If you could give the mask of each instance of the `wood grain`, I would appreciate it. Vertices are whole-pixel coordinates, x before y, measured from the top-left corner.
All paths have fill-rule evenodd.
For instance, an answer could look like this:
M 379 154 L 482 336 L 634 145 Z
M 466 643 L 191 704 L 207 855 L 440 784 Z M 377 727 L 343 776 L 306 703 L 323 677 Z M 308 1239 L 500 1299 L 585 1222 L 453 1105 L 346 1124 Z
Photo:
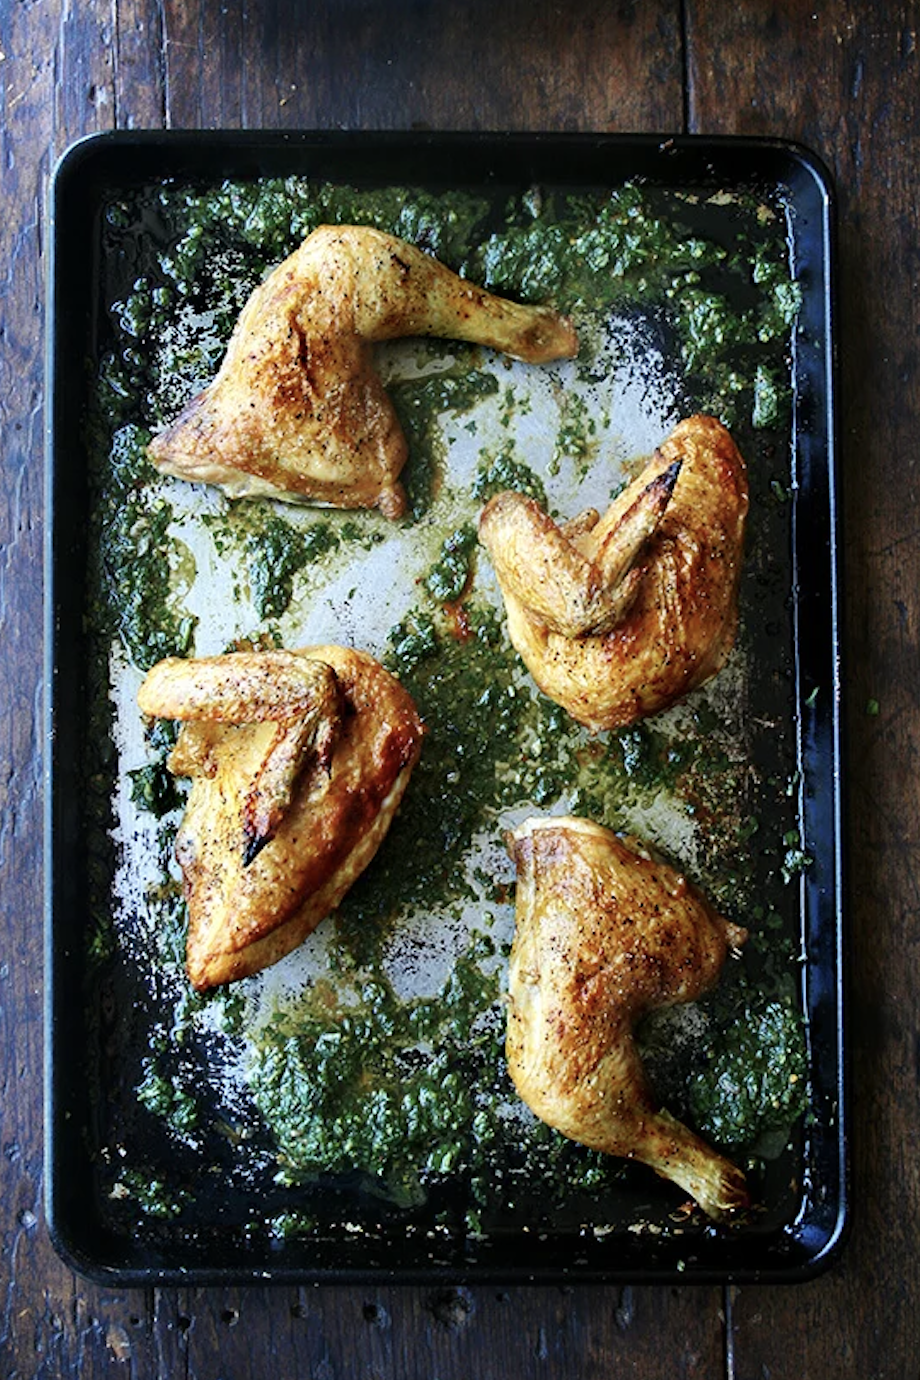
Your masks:
M 208 1374 L 216 1356 L 234 1377 L 264 1377 L 267 1357 L 278 1356 L 283 1373 L 336 1377 L 445 1374 L 607 1376 L 613 1355 L 649 1377 L 716 1374 L 722 1361 L 719 1290 L 707 1290 L 704 1308 L 693 1294 L 654 1290 L 591 1290 L 578 1300 L 561 1291 L 423 1290 L 105 1291 L 73 1276 L 54 1255 L 41 1219 L 40 1036 L 39 745 L 35 736 L 40 685 L 41 258 L 35 232 L 53 158 L 80 135 L 111 127 L 328 126 L 478 128 L 673 128 L 681 115 L 681 80 L 676 9 L 640 14 L 635 7 L 512 5 L 492 19 L 485 5 L 441 17 L 436 6 L 393 7 L 357 4 L 226 6 L 120 0 L 116 5 L 60 3 L 10 14 L 3 30 L 4 76 L 4 143 L 16 148 L 15 175 L 3 189 L 29 219 L 14 254 L 17 290 L 7 292 L 3 362 L 6 406 L 33 421 L 17 450 L 5 436 L 6 464 L 17 463 L 26 481 L 11 516 L 31 539 L 3 544 L 17 579 L 4 588 L 2 609 L 21 654 L 0 672 L 12 681 L 7 702 L 28 701 L 6 724 L 15 731 L 9 792 L 29 848 L 10 832 L 5 872 L 21 963 L 0 973 L 14 988 L 3 1007 L 4 1121 L 3 1202 L 14 1209 L 6 1245 L 0 1348 L 9 1368 L 27 1376 Z M 659 1347 L 662 1324 L 680 1341 L 669 1353 Z M 461 77 L 464 67 L 479 73 L 473 85 Z
M 7 934 L 0 966 L 0 1352 L 5 1374 L 47 1378 L 230 1376 L 390 1377 L 577 1378 L 767 1377 L 915 1377 L 920 1353 L 918 1253 L 913 1238 L 920 1186 L 912 1149 L 918 1138 L 918 773 L 920 646 L 917 450 L 920 242 L 915 177 L 920 6 L 916 3 L 821 4 L 657 0 L 656 4 L 478 0 L 451 8 L 428 0 L 251 0 L 242 6 L 207 0 L 0 0 L 0 444 L 4 458 L 0 509 L 0 691 L 6 711 L 0 723 L 0 855 Z M 324 1289 L 105 1290 L 76 1278 L 55 1256 L 41 1218 L 41 865 L 42 211 L 52 160 L 71 140 L 100 128 L 182 127 L 680 130 L 786 135 L 814 145 L 838 176 L 841 221 L 842 423 L 844 454 L 852 940 L 856 1223 L 849 1249 L 830 1275 L 797 1289 L 744 1288 L 729 1295 L 730 1329 L 726 1337 L 718 1288 Z
M 173 127 L 359 128 L 508 129 L 674 129 L 682 112 L 678 5 L 575 0 L 570 6 L 539 0 L 469 0 L 468 4 L 447 6 L 424 0 L 371 4 L 361 0 L 324 0 L 304 7 L 282 0 L 241 7 L 168 0 L 164 6 L 165 51 L 168 73 L 166 122 Z
M 751 0 L 726 8 L 710 0 L 692 7 L 690 107 L 693 126 L 713 132 L 784 135 L 804 140 L 825 158 L 837 181 L 840 220 L 841 420 L 844 507 L 846 694 L 848 715 L 851 1005 L 854 1230 L 838 1270 L 796 1292 L 794 1307 L 783 1293 L 743 1288 L 732 1301 L 739 1375 L 916 1376 L 920 1362 L 920 1256 L 916 1245 L 920 1184 L 910 1147 L 916 1143 L 920 994 L 918 978 L 918 833 L 920 777 L 917 770 L 918 654 L 918 462 L 916 419 L 920 405 L 920 247 L 920 222 L 912 155 L 920 139 L 920 5 L 836 4 L 813 7 L 806 20 L 795 4 L 765 7 Z
M 591 1289 L 584 1291 L 385 1287 L 375 1290 L 349 1289 L 197 1291 L 180 1295 L 172 1337 L 179 1347 L 170 1357 L 172 1365 L 186 1364 L 191 1374 L 206 1374 L 210 1357 L 219 1356 L 227 1374 L 237 1377 L 262 1376 L 266 1355 L 284 1356 L 290 1374 L 341 1380 L 390 1376 L 408 1380 L 475 1376 L 484 1380 L 535 1380 L 546 1376 L 607 1380 L 614 1374 L 685 1380 L 719 1375 L 722 1363 L 722 1343 L 709 1289 L 699 1298 L 694 1291 Z M 659 1343 L 663 1329 L 676 1341 L 663 1353 Z M 171 1306 L 171 1291 L 166 1291 L 160 1308 Z
M 0 108 L 2 112 L 0 178 L 4 209 L 0 225 L 0 439 L 3 453 L 3 500 L 0 506 L 0 634 L 5 652 L 0 661 L 0 864 L 2 868 L 5 933 L 0 968 L 0 1119 L 2 1123 L 0 1247 L 0 1354 L 12 1370 L 21 1337 L 28 1337 L 26 1374 L 36 1369 L 35 1324 L 42 1311 L 45 1268 L 63 1276 L 52 1260 L 42 1225 L 42 1131 L 41 1124 L 42 1010 L 41 875 L 42 775 L 41 712 L 42 686 L 42 323 L 43 293 L 41 247 L 43 199 L 53 138 L 55 49 L 60 15 L 45 9 L 28 15 L 19 5 L 5 10 L 0 35 Z

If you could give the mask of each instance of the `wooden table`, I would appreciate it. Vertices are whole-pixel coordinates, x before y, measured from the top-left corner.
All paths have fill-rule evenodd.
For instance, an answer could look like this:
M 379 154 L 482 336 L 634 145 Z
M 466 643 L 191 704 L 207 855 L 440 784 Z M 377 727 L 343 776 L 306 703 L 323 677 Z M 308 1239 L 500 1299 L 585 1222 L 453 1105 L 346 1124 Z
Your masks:
M 1 682 L 4 699 L 0 832 L 6 938 L 0 963 L 0 1213 L 0 1356 L 3 1375 L 177 1377 L 426 1377 L 579 1377 L 852 1377 L 901 1380 L 920 1371 L 920 1178 L 915 1147 L 920 1134 L 920 885 L 920 689 L 920 487 L 920 210 L 916 172 L 920 138 L 920 0 L 796 4 L 793 0 L 652 0 L 639 6 L 622 0 L 471 0 L 453 7 L 435 0 L 226 0 L 0 0 L 0 244 L 0 437 L 4 469 L 0 564 Z M 841 435 L 845 489 L 844 523 L 853 1140 L 853 1233 L 839 1264 L 815 1282 L 790 1287 L 288 1288 L 110 1291 L 88 1285 L 65 1269 L 52 1250 L 42 1219 L 41 663 L 43 204 L 53 159 L 77 136 L 114 127 L 426 128 L 744 133 L 801 139 L 826 159 L 838 182 L 840 207 Z

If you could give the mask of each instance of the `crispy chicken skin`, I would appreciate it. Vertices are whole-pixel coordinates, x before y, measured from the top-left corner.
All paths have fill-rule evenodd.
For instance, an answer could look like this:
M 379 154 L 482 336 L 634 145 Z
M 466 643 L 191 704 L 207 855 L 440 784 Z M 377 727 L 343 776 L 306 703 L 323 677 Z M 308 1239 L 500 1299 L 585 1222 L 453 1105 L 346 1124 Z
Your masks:
M 728 952 L 743 943 L 747 932 L 722 919 L 683 876 L 601 826 L 580 817 L 530 818 L 508 836 L 508 846 L 517 868 L 516 927 L 511 954 L 506 1049 L 510 1075 L 521 1097 L 539 1118 L 574 1140 L 606 1153 L 637 1159 L 686 1190 L 709 1216 L 717 1219 L 747 1204 L 743 1173 L 655 1103 L 633 1039 L 636 1022 L 652 1009 L 693 1000 L 715 984 Z
M 405 496 L 398 477 L 406 459 L 406 444 L 393 407 L 373 366 L 372 343 L 410 335 L 438 336 L 478 343 L 535 364 L 576 354 L 577 342 L 571 322 L 546 308 L 520 305 L 492 295 L 457 276 L 431 256 L 394 237 L 368 227 L 322 225 L 254 291 L 241 313 L 217 376 L 149 446 L 149 457 L 161 471 L 189 480 L 219 484 L 232 496 L 264 495 L 349 508 L 375 506 L 392 519 L 404 512 Z
M 540 689 L 593 731 L 617 728 L 664 709 L 713 676 L 726 661 L 737 631 L 737 601 L 748 500 L 746 466 L 728 431 L 714 418 L 698 415 L 680 422 L 639 476 L 616 499 L 603 517 L 590 511 L 559 527 L 533 500 L 511 492 L 496 494 L 480 515 L 479 538 L 489 553 L 502 591 L 510 638 Z
M 196 660 L 168 659 L 151 669 L 138 695 L 143 713 L 184 720 L 169 762 L 173 772 L 192 777 L 191 793 L 175 844 L 188 906 L 187 972 L 192 986 L 201 990 L 255 973 L 288 954 L 333 910 L 376 853 L 389 828 L 421 750 L 423 729 L 412 699 L 395 678 L 367 654 L 336 646 L 317 646 L 293 652 L 240 652 Z

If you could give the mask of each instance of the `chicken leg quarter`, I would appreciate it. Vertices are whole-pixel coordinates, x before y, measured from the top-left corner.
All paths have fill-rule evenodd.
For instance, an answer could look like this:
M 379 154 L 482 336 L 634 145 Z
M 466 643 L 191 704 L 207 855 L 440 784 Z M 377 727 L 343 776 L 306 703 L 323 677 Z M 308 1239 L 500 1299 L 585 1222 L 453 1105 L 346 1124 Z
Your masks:
M 509 836 L 509 848 L 517 868 L 516 929 L 511 952 L 506 1047 L 509 1072 L 520 1095 L 538 1117 L 570 1138 L 605 1153 L 639 1160 L 688 1191 L 710 1217 L 719 1218 L 747 1204 L 743 1174 L 653 1100 L 632 1033 L 639 1019 L 653 1009 L 693 1000 L 715 984 L 729 950 L 743 943 L 747 932 L 721 918 L 681 875 L 588 819 L 565 817 L 528 819 Z
M 321 226 L 255 290 L 242 311 L 217 376 L 149 446 L 149 457 L 161 471 L 184 479 L 221 485 L 230 496 L 262 495 L 348 508 L 376 506 L 391 519 L 405 511 L 405 495 L 398 478 L 407 456 L 406 443 L 391 402 L 373 366 L 372 344 L 404 336 L 435 336 L 477 343 L 534 364 L 575 355 L 578 343 L 570 321 L 545 307 L 522 305 L 494 296 L 456 275 L 431 256 L 390 235 L 362 226 Z

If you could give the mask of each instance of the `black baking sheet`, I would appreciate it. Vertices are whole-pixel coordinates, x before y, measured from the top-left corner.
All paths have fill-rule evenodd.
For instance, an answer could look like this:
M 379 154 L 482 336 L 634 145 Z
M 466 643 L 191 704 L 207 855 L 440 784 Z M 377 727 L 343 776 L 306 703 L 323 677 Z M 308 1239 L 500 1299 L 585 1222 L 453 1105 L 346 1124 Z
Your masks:
M 48 312 L 47 537 L 46 1101 L 47 1213 L 54 1240 L 64 1257 L 87 1276 L 136 1284 L 167 1280 L 312 1280 L 352 1278 L 580 1279 L 685 1280 L 807 1277 L 830 1261 L 843 1237 L 846 1209 L 846 1133 L 844 1096 L 838 598 L 834 429 L 833 203 L 826 173 L 808 151 L 782 142 L 607 136 L 190 133 L 104 135 L 75 146 L 58 166 L 51 197 Z M 88 479 L 83 434 L 91 375 L 104 327 L 101 215 L 108 202 L 130 189 L 174 180 L 214 186 L 220 179 L 303 175 L 348 184 L 501 190 L 529 187 L 616 188 L 630 181 L 695 194 L 742 188 L 781 192 L 802 303 L 792 356 L 793 414 L 786 491 L 791 645 L 788 725 L 796 761 L 796 825 L 812 861 L 797 880 L 801 999 L 807 1017 L 810 1099 L 777 1209 L 738 1228 L 669 1229 L 652 1180 L 624 1190 L 624 1229 L 580 1230 L 576 1223 L 517 1221 L 473 1241 L 440 1229 L 435 1203 L 408 1228 L 397 1212 L 383 1221 L 376 1236 L 344 1230 L 279 1236 L 251 1231 L 252 1220 L 284 1212 L 286 1195 L 262 1184 L 245 1204 L 218 1182 L 202 1183 L 192 1210 L 140 1233 L 127 1230 L 107 1199 L 101 1161 L 119 1153 L 106 1134 L 107 1108 L 131 1091 L 119 1076 L 118 1013 L 105 1008 L 118 995 L 88 996 L 92 981 L 87 958 L 89 872 L 99 863 L 88 844 L 82 760 L 89 708 L 85 637 Z M 648 1198 L 664 1225 L 634 1230 L 636 1203 Z M 348 1217 L 350 1185 L 339 1183 L 342 1222 Z M 168 1176 L 172 1153 L 165 1143 L 155 1148 Z

